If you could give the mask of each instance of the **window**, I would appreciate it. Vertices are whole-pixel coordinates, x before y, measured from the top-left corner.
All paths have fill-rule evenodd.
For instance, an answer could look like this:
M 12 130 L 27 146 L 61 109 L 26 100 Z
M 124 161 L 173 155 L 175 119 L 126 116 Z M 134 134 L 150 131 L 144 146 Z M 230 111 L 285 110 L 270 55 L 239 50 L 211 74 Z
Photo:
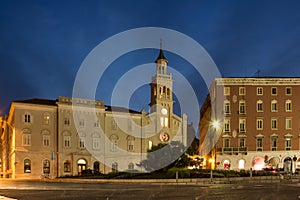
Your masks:
M 118 138 L 119 140 L 118 136 L 114 135 L 111 135 L 110 139 L 111 145 L 111 151 L 115 152 L 116 150 L 117 152 L 118 142 Z
M 239 95 L 245 95 L 246 93 L 246 88 L 244 87 L 239 87 Z
M 153 145 L 153 143 L 150 139 L 148 142 L 148 150 L 151 150 Z
M 230 94 L 230 87 L 224 87 L 224 95 L 229 96 Z
M 112 172 L 117 172 L 118 170 L 118 164 L 119 163 L 115 162 L 113 163 L 112 164 Z
M 277 100 L 272 100 L 271 105 L 271 111 L 273 112 L 277 112 L 278 110 L 277 104 Z
M 226 100 L 224 102 L 224 110 L 225 114 L 230 114 L 230 101 Z
M 285 149 L 286 151 L 290 151 L 291 149 L 291 137 L 286 137 L 285 140 Z
M 29 159 L 25 159 L 24 162 L 24 173 L 31 173 L 31 160 Z
M 257 119 L 257 130 L 263 130 L 263 119 Z
M 168 118 L 166 117 L 161 117 L 161 127 L 168 127 Z
M 272 118 L 271 121 L 271 129 L 273 130 L 277 130 L 277 126 L 278 126 L 277 122 L 277 118 Z
M 130 151 L 134 151 L 134 142 L 135 138 L 131 136 L 128 136 L 127 139 L 127 150 Z
M 263 101 L 259 100 L 257 102 L 257 112 L 263 112 Z
M 79 125 L 80 127 L 84 127 L 85 126 L 85 122 L 84 119 L 79 119 Z
M 276 87 L 272 87 L 271 90 L 271 94 L 273 95 L 277 95 L 277 88 Z
M 92 133 L 92 146 L 94 150 L 99 150 L 100 148 L 100 135 L 98 133 L 94 133 L 93 135 Z
M 69 117 L 65 117 L 64 120 L 64 124 L 67 126 L 71 125 L 70 124 L 70 118 Z
M 71 165 L 70 161 L 65 161 L 64 164 L 64 172 L 71 172 Z
M 50 120 L 50 115 L 46 114 L 44 114 L 43 119 L 43 123 L 44 125 L 48 125 Z
M 263 138 L 256 138 L 256 150 L 258 151 L 262 151 L 263 145 Z
M 286 130 L 291 130 L 292 128 L 292 119 L 290 118 L 286 118 Z
M 245 132 L 246 126 L 246 119 L 242 118 L 240 118 L 239 121 L 239 132 Z
M 71 146 L 71 136 L 64 136 L 64 147 L 66 148 L 70 148 Z
M 271 149 L 272 151 L 276 151 L 277 149 L 277 136 L 272 136 L 271 139 Z
M 130 170 L 134 170 L 134 164 L 133 163 L 129 163 L 128 168 Z
M 94 123 L 94 127 L 99 127 L 99 122 L 97 121 L 95 122 Z
M 290 87 L 286 87 L 286 95 L 291 95 L 292 93 L 292 88 Z
M 50 145 L 50 135 L 43 135 L 43 146 L 45 147 L 49 147 Z
M 230 138 L 224 138 L 223 141 L 223 147 L 227 148 L 230 147 Z
M 257 87 L 257 95 L 263 95 L 263 88 L 261 87 Z
M 292 110 L 292 101 L 290 100 L 286 100 L 285 105 L 286 112 L 291 112 Z
M 24 117 L 24 122 L 27 123 L 31 123 L 31 115 L 29 114 L 25 114 Z
M 117 130 L 118 125 L 117 125 L 116 121 L 112 120 L 111 124 L 112 130 Z
M 43 163 L 43 173 L 45 174 L 49 174 L 50 172 L 50 161 L 48 160 L 44 160 Z
M 230 132 L 230 119 L 226 118 L 228 119 L 224 119 L 224 132 Z
M 79 141 L 79 148 L 85 148 L 85 142 L 84 138 L 80 138 Z
M 245 147 L 245 138 L 239 138 L 239 147 L 242 147 L 240 148 Z
M 23 142 L 23 146 L 30 146 L 31 144 L 31 134 L 26 132 L 25 134 L 23 131 L 23 136 L 22 140 Z
M 246 108 L 244 107 L 246 107 L 244 99 L 243 101 L 242 99 L 239 103 L 239 113 L 241 114 L 245 114 L 246 112 Z

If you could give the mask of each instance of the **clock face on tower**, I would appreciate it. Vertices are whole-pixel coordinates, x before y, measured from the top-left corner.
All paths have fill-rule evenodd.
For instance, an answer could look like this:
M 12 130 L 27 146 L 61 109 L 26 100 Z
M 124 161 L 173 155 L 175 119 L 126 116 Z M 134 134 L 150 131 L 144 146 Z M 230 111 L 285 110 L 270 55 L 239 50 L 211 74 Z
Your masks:
M 161 111 L 162 114 L 165 115 L 168 113 L 166 108 L 162 108 Z

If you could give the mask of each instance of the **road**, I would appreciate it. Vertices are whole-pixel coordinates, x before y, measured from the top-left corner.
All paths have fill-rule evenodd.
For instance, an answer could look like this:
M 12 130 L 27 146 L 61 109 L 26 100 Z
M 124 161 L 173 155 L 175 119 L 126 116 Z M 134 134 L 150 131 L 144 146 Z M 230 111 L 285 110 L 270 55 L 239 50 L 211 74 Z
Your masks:
M 12 181 L 0 180 L 0 195 L 21 200 L 41 200 L 74 199 L 78 200 L 95 199 L 108 200 L 147 199 L 166 199 L 184 200 L 188 199 L 215 200 L 270 200 L 289 200 L 300 199 L 300 183 L 283 183 L 261 184 L 226 184 L 204 185 L 177 185 L 155 184 L 124 184 L 90 183 L 71 183 L 51 182 L 29 181 Z

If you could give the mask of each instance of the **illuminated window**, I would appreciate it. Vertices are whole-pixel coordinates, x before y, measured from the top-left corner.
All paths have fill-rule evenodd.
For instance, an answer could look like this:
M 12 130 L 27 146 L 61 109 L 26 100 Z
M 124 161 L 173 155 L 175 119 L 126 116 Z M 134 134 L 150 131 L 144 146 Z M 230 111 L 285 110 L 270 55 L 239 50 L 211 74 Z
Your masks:
M 257 102 L 257 112 L 263 112 L 263 101 L 259 100 Z
M 224 95 L 229 96 L 230 94 L 230 87 L 224 87 Z
M 161 117 L 160 119 L 161 123 L 161 127 L 168 127 L 168 118 L 166 117 Z
M 257 130 L 263 130 L 263 119 L 257 119 Z
M 238 165 L 239 170 L 240 169 L 244 169 L 245 167 L 245 160 L 241 159 L 240 161 L 239 159 Z
M 43 123 L 44 125 L 48 125 L 50 120 L 50 115 L 46 114 L 44 114 L 43 119 Z
M 263 88 L 261 87 L 257 87 L 257 95 L 263 95 Z
M 31 160 L 29 159 L 25 159 L 24 162 L 24 173 L 31 173 Z
M 291 149 L 291 137 L 286 137 L 285 140 L 285 149 L 286 151 L 290 151 Z
M 148 142 L 148 149 L 151 150 L 153 145 L 153 143 L 150 139 Z

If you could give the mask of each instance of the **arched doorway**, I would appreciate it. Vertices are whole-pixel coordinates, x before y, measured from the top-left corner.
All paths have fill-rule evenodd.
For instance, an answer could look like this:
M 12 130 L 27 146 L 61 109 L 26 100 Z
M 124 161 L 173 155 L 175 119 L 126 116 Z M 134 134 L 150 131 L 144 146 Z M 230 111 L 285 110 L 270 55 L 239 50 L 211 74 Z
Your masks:
M 254 159 L 253 162 L 253 170 L 262 170 L 264 167 L 265 163 L 263 158 L 262 157 L 258 157 Z
M 100 164 L 97 160 L 95 163 L 94 161 L 93 169 L 95 173 L 99 173 L 100 171 Z
M 79 159 L 77 162 L 78 170 L 78 174 L 82 174 L 80 173 L 84 170 L 86 170 L 86 165 L 87 167 L 86 160 L 82 159 Z
M 269 167 L 273 169 L 277 169 L 279 165 L 280 160 L 279 157 L 274 157 L 270 159 L 269 162 Z
M 292 159 L 289 157 L 288 157 L 284 159 L 284 167 L 283 165 L 284 169 L 284 172 L 287 173 L 291 173 L 292 171 Z
M 230 169 L 230 161 L 228 160 L 224 160 L 223 163 L 223 168 L 226 170 Z

